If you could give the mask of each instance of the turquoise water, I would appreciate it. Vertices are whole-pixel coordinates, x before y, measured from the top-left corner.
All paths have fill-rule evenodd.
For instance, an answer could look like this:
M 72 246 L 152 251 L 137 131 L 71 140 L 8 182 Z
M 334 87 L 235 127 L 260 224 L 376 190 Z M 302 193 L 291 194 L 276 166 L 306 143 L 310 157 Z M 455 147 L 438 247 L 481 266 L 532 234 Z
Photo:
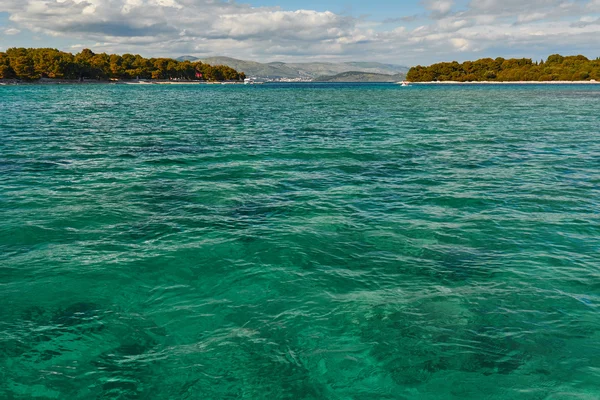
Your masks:
M 600 388 L 600 88 L 588 86 L 415 87 L 330 85 L 198 86 L 25 86 L 0 89 L 0 399 L 598 399 Z

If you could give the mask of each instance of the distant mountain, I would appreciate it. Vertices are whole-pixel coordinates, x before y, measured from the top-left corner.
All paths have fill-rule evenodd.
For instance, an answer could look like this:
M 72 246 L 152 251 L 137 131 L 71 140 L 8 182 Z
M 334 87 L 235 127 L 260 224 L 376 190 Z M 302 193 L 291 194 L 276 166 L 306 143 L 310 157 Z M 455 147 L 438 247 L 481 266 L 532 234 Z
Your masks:
M 295 77 L 293 78 L 299 77 L 299 72 L 289 67 L 284 63 L 271 63 L 265 64 L 252 61 L 247 61 L 226 57 L 210 57 L 212 58 L 201 59 L 202 62 L 212 65 L 226 65 L 236 69 L 236 67 L 243 72 L 249 77 L 266 78 L 279 78 L 284 77 L 288 78 Z
M 186 56 L 183 56 L 176 58 L 176 60 L 181 62 L 186 61 L 195 61 L 199 60 L 198 58 L 193 56 L 188 55 L 184 55 Z
M 373 73 L 353 71 L 349 71 L 331 76 L 324 76 L 318 77 L 313 80 L 315 82 L 398 82 L 404 80 L 407 74 L 403 73 L 394 75 Z
M 409 68 L 399 65 L 378 63 L 374 62 L 355 62 L 333 63 L 322 62 L 306 63 L 289 63 L 279 62 L 263 63 L 241 60 L 228 57 L 212 57 L 204 59 L 200 59 L 190 56 L 184 56 L 177 59 L 178 60 L 200 61 L 212 65 L 227 65 L 239 71 L 243 71 L 247 76 L 251 77 L 275 79 L 286 78 L 297 78 L 312 79 L 317 77 L 335 75 L 346 72 L 364 72 L 368 73 L 394 75 L 407 72 Z

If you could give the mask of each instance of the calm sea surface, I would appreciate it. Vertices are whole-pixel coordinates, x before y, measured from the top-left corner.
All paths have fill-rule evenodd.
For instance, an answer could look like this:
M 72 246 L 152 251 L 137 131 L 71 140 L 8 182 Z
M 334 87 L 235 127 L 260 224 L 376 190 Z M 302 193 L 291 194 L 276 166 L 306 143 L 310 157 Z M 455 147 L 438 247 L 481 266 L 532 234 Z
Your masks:
M 304 85 L 251 86 L 28 86 L 0 88 L 0 399 L 598 399 L 600 395 L 600 86 L 401 87 L 393 85 Z

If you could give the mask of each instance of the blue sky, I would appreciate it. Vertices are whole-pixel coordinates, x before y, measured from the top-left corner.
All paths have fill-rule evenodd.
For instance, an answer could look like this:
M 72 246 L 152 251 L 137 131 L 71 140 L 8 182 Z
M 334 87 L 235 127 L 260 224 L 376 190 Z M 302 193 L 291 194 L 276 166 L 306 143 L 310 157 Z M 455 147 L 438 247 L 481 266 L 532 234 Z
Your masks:
M 254 2 L 253 4 L 259 6 L 278 6 L 286 10 L 309 9 L 320 11 L 331 11 L 340 14 L 349 14 L 355 17 L 367 15 L 375 19 L 384 19 L 404 16 L 423 12 L 423 8 L 418 1 L 404 1 L 402 2 L 389 0 L 359 1 L 355 0 L 351 1 L 344 0 L 328 1 L 309 0 L 303 1 L 286 1 L 268 0 Z
M 52 47 L 74 52 L 86 47 L 98 52 L 137 53 L 146 56 L 176 56 L 187 54 L 203 57 L 217 55 L 262 61 L 376 61 L 409 65 L 487 57 L 530 57 L 538 59 L 554 53 L 581 54 L 594 58 L 600 56 L 600 0 L 413 0 L 409 1 L 373 0 L 368 1 L 344 0 L 320 1 L 272 0 L 229 1 L 207 0 L 0 0 L 0 50 L 15 46 L 36 47 Z

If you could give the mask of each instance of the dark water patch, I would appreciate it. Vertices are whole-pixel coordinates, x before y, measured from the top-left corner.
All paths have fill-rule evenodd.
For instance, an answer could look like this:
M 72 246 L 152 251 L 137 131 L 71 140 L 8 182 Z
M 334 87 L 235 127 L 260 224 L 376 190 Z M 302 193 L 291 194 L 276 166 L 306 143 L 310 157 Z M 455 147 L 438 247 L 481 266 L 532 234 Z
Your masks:
M 96 321 L 100 316 L 101 309 L 97 304 L 85 302 L 78 302 L 70 305 L 55 312 L 52 319 L 52 323 L 60 326 L 67 327 L 77 326 Z
M 136 399 L 156 395 L 155 389 L 162 384 L 156 381 L 156 372 L 160 366 L 161 361 L 157 354 L 161 347 L 160 343 L 165 339 L 166 331 L 141 316 L 129 315 L 118 313 L 119 320 L 111 330 L 111 334 L 116 334 L 117 345 L 102 353 L 90 362 L 95 371 L 95 380 L 89 387 L 90 392 L 95 393 L 101 398 L 118 399 Z
M 287 214 L 288 208 L 285 203 L 277 202 L 270 200 L 265 201 L 247 201 L 234 208 L 229 214 L 231 220 L 239 223 L 251 225 L 265 223 L 272 219 L 283 217 Z
M 193 161 L 189 161 L 181 159 L 165 158 L 154 159 L 146 160 L 145 159 L 144 163 L 158 166 L 180 166 L 193 165 L 194 163 Z
M 497 374 L 502 374 L 504 375 L 514 373 L 528 361 L 530 357 L 525 351 L 526 347 L 518 341 L 502 334 L 497 335 L 493 333 L 490 335 L 486 333 L 477 336 L 476 342 L 476 350 L 470 356 L 465 363 L 461 365 L 461 370 L 480 373 L 486 376 Z
M 153 221 L 151 220 L 138 223 L 126 224 L 119 227 L 120 232 L 114 236 L 117 239 L 124 236 L 129 240 L 121 239 L 125 242 L 129 242 L 134 241 L 134 242 L 154 240 L 167 236 L 180 234 L 184 231 L 179 225 L 164 221 Z
M 138 156 L 132 153 L 122 153 L 117 156 L 117 157 L 123 159 L 134 159 Z

